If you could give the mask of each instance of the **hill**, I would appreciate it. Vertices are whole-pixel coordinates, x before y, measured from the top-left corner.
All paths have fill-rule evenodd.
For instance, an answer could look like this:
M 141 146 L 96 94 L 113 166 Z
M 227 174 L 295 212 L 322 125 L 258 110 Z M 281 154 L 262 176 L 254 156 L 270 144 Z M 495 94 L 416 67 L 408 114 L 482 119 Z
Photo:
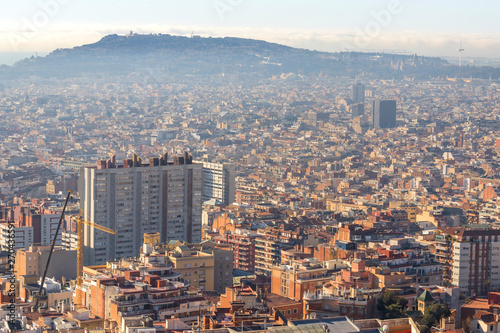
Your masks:
M 488 67 L 462 67 L 454 66 L 439 58 L 396 54 L 346 52 L 336 53 L 320 52 L 290 47 L 258 40 L 227 37 L 219 38 L 184 37 L 160 34 L 119 36 L 115 34 L 106 36 L 96 43 L 65 49 L 58 49 L 43 57 L 25 59 L 13 65 L 0 67 L 0 74 L 8 80 L 37 76 L 41 78 L 94 77 L 119 77 L 155 72 L 155 77 L 167 77 L 172 80 L 183 79 L 187 77 L 206 78 L 224 75 L 231 75 L 247 79 L 261 79 L 284 73 L 293 73 L 303 75 L 321 75 L 352 77 L 359 75 L 367 75 L 382 79 L 387 78 L 413 77 L 419 79 L 425 79 L 431 77 L 474 77 L 499 79 L 500 69 Z

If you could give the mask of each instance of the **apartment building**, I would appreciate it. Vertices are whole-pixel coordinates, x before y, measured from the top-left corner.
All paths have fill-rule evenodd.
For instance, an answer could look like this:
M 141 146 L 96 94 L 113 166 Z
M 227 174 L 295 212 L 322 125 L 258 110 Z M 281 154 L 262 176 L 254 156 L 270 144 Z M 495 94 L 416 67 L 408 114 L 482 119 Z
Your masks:
M 500 290 L 500 230 L 496 229 L 485 229 L 479 230 L 460 228 L 448 228 L 444 230 L 445 240 L 441 240 L 436 246 L 437 250 L 441 252 L 441 261 L 445 267 L 445 273 L 451 284 L 459 288 L 461 292 L 468 296 L 472 296 L 475 294 L 479 296 L 487 295 L 490 290 Z
M 300 230 L 286 230 L 284 226 L 280 229 L 269 227 L 259 232 L 260 236 L 255 239 L 255 273 L 270 276 L 272 271 L 272 267 L 280 265 L 282 256 L 281 253 L 282 249 L 289 248 L 301 243 L 303 237 Z
M 290 265 L 281 265 L 272 267 L 271 280 L 271 292 L 275 294 L 290 298 L 298 301 L 302 300 L 305 293 L 315 293 L 322 290 L 324 284 L 332 279 L 331 275 L 327 267 L 323 267 L 316 258 L 308 258 L 303 260 L 298 260 L 292 261 Z
M 88 226 L 84 226 L 84 252 L 85 264 L 105 264 L 109 259 L 138 256 L 142 242 L 142 235 L 149 232 L 160 232 L 162 244 L 174 239 L 190 243 L 201 242 L 202 164 L 192 164 L 192 158 L 186 151 L 183 156 L 174 157 L 173 162 L 169 162 L 167 153 L 159 158 L 150 158 L 149 163 L 145 163 L 134 153 L 132 158 L 123 160 L 123 164 L 118 164 L 114 155 L 108 160 L 99 160 L 96 166 L 82 168 L 79 186 L 84 219 L 115 230 L 117 235 L 112 235 Z
M 169 252 L 168 257 L 173 264 L 176 272 L 180 273 L 185 282 L 190 284 L 191 286 L 205 290 L 214 290 L 214 255 L 199 251 L 190 249 L 187 245 L 178 246 L 178 247 L 173 251 Z
M 225 239 L 222 240 L 222 242 L 232 245 L 233 254 L 234 262 L 234 268 L 237 269 L 250 272 L 254 272 L 255 268 L 255 241 L 258 236 L 258 233 L 251 232 L 245 229 L 236 229 L 234 233 L 225 235 Z
M 202 163 L 203 167 L 203 202 L 207 201 L 211 199 L 215 199 L 227 205 L 229 205 L 235 202 L 236 185 L 235 184 L 235 167 L 233 163 L 216 163 L 204 161 L 202 162 L 195 161 L 195 163 Z
M 214 256 L 214 289 L 217 293 L 221 294 L 225 292 L 226 288 L 233 285 L 233 278 L 234 258 L 232 248 L 232 246 L 228 244 L 217 244 L 210 240 L 207 240 L 198 245 L 190 244 L 190 248 L 197 248 L 206 253 Z
M 0 223 L 0 245 L 1 251 L 9 251 L 13 244 L 14 249 L 25 249 L 34 243 L 34 236 L 33 227 L 29 226 L 20 226 L 17 222 L 12 229 L 7 222 L 2 222 L 4 223 Z M 11 239 L 11 234 L 13 230 L 15 238 L 13 243 L 8 243 Z
M 173 267 L 164 261 L 147 259 L 143 256 L 140 260 L 123 260 L 109 263 L 105 266 L 88 266 L 84 268 L 84 280 L 83 287 L 85 304 L 94 315 L 109 321 L 111 326 L 120 328 L 125 319 L 143 315 L 149 316 L 153 319 L 162 321 L 170 319 L 173 315 L 189 325 L 197 322 L 199 313 L 205 313 L 210 307 L 205 298 L 199 294 L 188 291 L 189 284 L 180 281 L 181 275 L 172 271 Z
M 15 272 L 17 277 L 19 278 L 24 275 L 34 275 L 39 276 L 43 275 L 49 254 L 50 250 L 50 245 L 45 245 L 43 246 L 29 246 L 28 249 L 18 249 L 16 253 L 15 262 Z M 76 250 L 68 250 L 58 246 L 53 250 L 51 261 L 47 271 L 47 276 L 54 277 L 59 280 L 64 276 L 67 280 L 76 278 L 76 263 L 77 255 Z

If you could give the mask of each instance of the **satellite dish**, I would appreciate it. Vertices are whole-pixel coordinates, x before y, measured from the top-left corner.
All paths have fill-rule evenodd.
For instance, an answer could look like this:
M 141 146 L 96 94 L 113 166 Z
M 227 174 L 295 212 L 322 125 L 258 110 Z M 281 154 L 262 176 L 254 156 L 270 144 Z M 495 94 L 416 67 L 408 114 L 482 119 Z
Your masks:
M 382 328 L 382 332 L 384 333 L 388 333 L 389 332 L 389 328 L 388 325 L 384 325 Z
M 310 317 L 312 319 L 316 319 L 317 315 L 316 316 L 316 312 L 311 312 Z

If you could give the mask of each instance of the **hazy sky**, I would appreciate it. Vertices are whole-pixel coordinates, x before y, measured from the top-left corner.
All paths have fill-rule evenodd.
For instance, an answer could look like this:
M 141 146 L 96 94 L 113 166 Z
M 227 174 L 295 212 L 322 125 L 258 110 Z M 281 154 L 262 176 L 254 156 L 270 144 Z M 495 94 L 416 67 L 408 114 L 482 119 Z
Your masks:
M 195 34 L 206 36 L 231 36 L 261 39 L 293 46 L 326 51 L 357 50 L 403 50 L 424 55 L 437 56 L 456 56 L 459 40 L 463 41 L 464 57 L 481 57 L 500 58 L 500 26 L 498 22 L 500 2 L 491 0 L 431 0 L 231 0 L 84 0 L 23 0 L 16 2 L 12 1 L 0 11 L 0 63 L 9 63 L 35 53 L 44 54 L 58 48 L 70 47 L 95 42 L 105 35 L 113 33 L 121 34 L 131 31 L 142 33 L 164 33 L 190 35 L 193 30 Z

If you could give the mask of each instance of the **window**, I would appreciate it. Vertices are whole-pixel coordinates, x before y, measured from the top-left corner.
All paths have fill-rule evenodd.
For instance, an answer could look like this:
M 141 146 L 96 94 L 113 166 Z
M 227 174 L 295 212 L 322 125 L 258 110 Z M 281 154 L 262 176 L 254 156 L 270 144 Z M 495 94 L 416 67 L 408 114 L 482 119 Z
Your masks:
M 298 310 L 296 308 L 293 310 L 294 314 L 298 313 Z
M 291 314 L 291 310 L 287 310 L 287 314 L 290 315 Z

